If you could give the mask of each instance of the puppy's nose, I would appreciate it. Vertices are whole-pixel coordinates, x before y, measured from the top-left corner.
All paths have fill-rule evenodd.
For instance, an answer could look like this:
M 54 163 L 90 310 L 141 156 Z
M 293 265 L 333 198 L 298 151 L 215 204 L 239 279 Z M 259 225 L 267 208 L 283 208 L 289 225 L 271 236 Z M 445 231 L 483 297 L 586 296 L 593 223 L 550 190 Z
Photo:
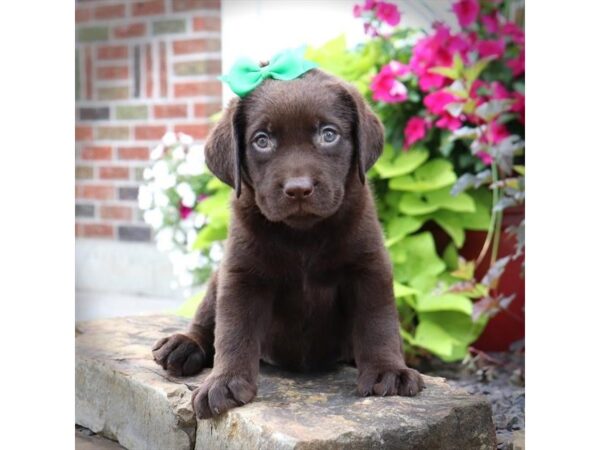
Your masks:
M 285 194 L 288 198 L 298 200 L 309 197 L 313 194 L 314 188 L 314 183 L 310 178 L 306 177 L 297 177 L 295 178 L 291 178 L 286 181 L 283 188 Z

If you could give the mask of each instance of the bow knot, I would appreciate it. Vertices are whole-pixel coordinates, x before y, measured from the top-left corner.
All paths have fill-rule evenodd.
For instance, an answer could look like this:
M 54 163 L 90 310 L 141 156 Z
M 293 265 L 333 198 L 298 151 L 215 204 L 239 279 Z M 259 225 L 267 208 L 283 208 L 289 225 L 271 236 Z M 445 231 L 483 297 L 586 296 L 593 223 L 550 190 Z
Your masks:
M 253 61 L 247 58 L 241 58 L 237 60 L 228 74 L 219 78 L 228 84 L 234 93 L 241 97 L 245 96 L 251 92 L 263 82 L 267 78 L 271 78 L 279 80 L 292 80 L 317 67 L 315 63 L 304 59 L 303 54 L 303 49 L 287 50 L 274 56 L 271 61 L 265 64 L 257 64 Z

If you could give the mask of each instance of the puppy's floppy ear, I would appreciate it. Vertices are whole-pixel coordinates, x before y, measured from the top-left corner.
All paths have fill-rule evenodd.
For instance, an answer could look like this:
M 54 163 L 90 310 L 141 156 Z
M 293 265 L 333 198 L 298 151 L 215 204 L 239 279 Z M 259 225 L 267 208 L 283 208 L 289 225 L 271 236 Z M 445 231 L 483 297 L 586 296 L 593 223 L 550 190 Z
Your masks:
M 360 93 L 352 86 L 348 85 L 347 89 L 353 101 L 355 110 L 355 125 L 353 128 L 354 138 L 357 155 L 358 170 L 361 183 L 365 184 L 365 174 L 373 165 L 382 153 L 384 142 L 384 129 L 380 120 L 373 112 Z
M 239 98 L 234 98 L 230 102 L 224 112 L 222 117 L 209 134 L 205 147 L 205 158 L 207 166 L 213 174 L 222 181 L 235 189 L 236 195 L 239 198 L 241 191 L 241 171 L 243 152 L 244 134 L 244 127 L 242 110 Z

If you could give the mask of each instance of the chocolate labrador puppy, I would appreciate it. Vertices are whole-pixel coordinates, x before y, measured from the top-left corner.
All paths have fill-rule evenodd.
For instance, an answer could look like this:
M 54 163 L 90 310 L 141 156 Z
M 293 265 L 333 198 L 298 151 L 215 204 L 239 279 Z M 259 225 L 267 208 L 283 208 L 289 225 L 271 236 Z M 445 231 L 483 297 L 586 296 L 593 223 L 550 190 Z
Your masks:
M 392 284 L 393 276 L 369 186 L 365 181 L 365 172 L 373 165 L 383 149 L 383 126 L 354 87 L 316 68 L 291 81 L 266 80 L 248 96 L 233 100 L 208 138 L 205 149 L 207 166 L 218 178 L 235 188 L 229 234 L 222 264 L 209 283 L 207 293 L 187 332 L 160 339 L 152 349 L 155 361 L 174 376 L 190 376 L 213 364 L 212 372 L 192 395 L 193 408 L 199 418 L 209 418 L 252 400 L 256 394 L 260 360 L 294 371 L 320 370 L 345 361 L 358 367 L 357 392 L 361 395 L 415 395 L 425 386 L 419 373 L 405 365 Z

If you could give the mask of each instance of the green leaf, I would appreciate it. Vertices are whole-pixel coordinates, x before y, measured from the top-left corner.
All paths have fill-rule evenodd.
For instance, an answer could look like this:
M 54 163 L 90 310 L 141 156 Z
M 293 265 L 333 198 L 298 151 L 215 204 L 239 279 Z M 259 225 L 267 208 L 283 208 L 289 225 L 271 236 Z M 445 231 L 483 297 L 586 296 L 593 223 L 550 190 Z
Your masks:
M 374 165 L 375 169 L 379 174 L 381 178 L 390 178 L 411 173 L 425 162 L 429 156 L 429 152 L 423 148 L 414 148 L 408 151 L 403 152 L 394 158 L 387 159 L 382 158 Z M 385 147 L 392 148 L 389 144 Z
M 458 72 L 455 68 L 451 67 L 448 67 L 438 66 L 436 67 L 431 68 L 427 71 L 430 73 L 438 74 L 444 76 L 453 80 L 456 80 L 460 76 Z
M 223 226 L 215 227 L 208 225 L 200 230 L 192 247 L 193 250 L 201 250 L 209 247 L 213 242 L 223 240 L 227 237 L 227 227 Z
M 439 209 L 439 206 L 434 204 L 430 204 L 424 194 L 417 194 L 409 193 L 402 196 L 398 207 L 401 212 L 410 216 L 427 214 L 435 211 Z
M 462 312 L 450 311 L 440 311 L 438 312 L 424 312 L 419 314 L 419 324 L 415 331 L 415 335 L 414 344 L 424 348 L 432 352 L 447 362 L 456 361 L 463 359 L 467 352 L 469 345 L 477 339 L 486 324 L 486 318 L 474 322 L 471 318 Z
M 523 165 L 514 165 L 513 168 L 514 171 L 523 176 L 525 176 L 525 166 Z
M 422 193 L 407 193 L 402 196 L 399 205 L 399 210 L 403 213 L 409 215 L 421 215 L 431 213 L 441 209 L 445 209 L 457 212 L 474 212 L 476 208 L 473 199 L 467 194 L 461 194 L 454 196 L 450 194 L 450 186 L 439 190 Z
M 479 201 L 475 201 L 475 211 L 471 213 L 466 213 L 458 215 L 462 227 L 467 230 L 473 230 L 484 231 L 488 229 L 491 219 L 491 213 L 489 208 Z
M 495 57 L 486 57 L 481 59 L 469 67 L 464 70 L 464 76 L 469 86 L 474 82 L 488 65 Z
M 394 280 L 393 284 L 394 296 L 395 297 L 397 298 L 404 297 L 417 294 L 418 292 L 417 290 L 407 286 L 399 283 Z
M 471 300 L 465 296 L 453 293 L 448 293 L 440 295 L 431 295 L 419 297 L 417 303 L 417 312 L 452 311 L 460 312 L 470 317 L 472 313 L 473 306 Z
M 206 292 L 203 290 L 188 298 L 173 314 L 183 317 L 192 319 L 198 307 L 202 301 L 204 297 Z
M 463 343 L 455 339 L 441 326 L 435 322 L 425 320 L 420 322 L 415 331 L 415 335 L 412 341 L 412 345 L 421 347 L 431 352 L 443 360 L 447 362 L 457 361 L 463 359 L 467 351 L 467 346 Z
M 458 254 L 458 250 L 456 246 L 452 241 L 446 247 L 443 253 L 442 257 L 447 266 L 449 270 L 453 270 L 458 268 L 458 260 L 459 256 Z
M 435 190 L 453 184 L 456 180 L 456 175 L 453 170 L 453 166 L 450 162 L 443 159 L 434 159 L 416 169 L 413 173 L 406 175 L 394 177 L 389 182 L 390 189 L 414 192 L 423 192 Z
M 406 217 L 395 217 L 386 224 L 386 234 L 388 238 L 385 243 L 386 247 L 390 247 L 411 233 L 419 229 L 422 225 L 424 221 L 408 216 Z
M 429 232 L 424 232 L 412 236 L 408 236 L 390 248 L 390 253 L 401 252 L 405 255 L 405 260 L 410 261 L 410 264 L 404 264 L 396 266 L 395 270 L 396 280 L 401 283 L 408 283 L 413 287 L 417 287 L 410 281 L 418 277 L 423 277 L 431 275 L 437 275 L 445 270 L 445 263 L 437 256 L 433 235 Z
M 450 236 L 457 247 L 461 248 L 464 243 L 465 237 L 464 229 L 459 215 L 453 213 L 448 211 L 439 210 L 429 216 L 433 220 Z
M 451 275 L 457 278 L 464 280 L 472 280 L 474 276 L 475 266 L 475 261 L 466 261 L 463 257 L 459 257 L 458 261 L 458 265 L 457 269 L 452 272 L 451 271 Z

